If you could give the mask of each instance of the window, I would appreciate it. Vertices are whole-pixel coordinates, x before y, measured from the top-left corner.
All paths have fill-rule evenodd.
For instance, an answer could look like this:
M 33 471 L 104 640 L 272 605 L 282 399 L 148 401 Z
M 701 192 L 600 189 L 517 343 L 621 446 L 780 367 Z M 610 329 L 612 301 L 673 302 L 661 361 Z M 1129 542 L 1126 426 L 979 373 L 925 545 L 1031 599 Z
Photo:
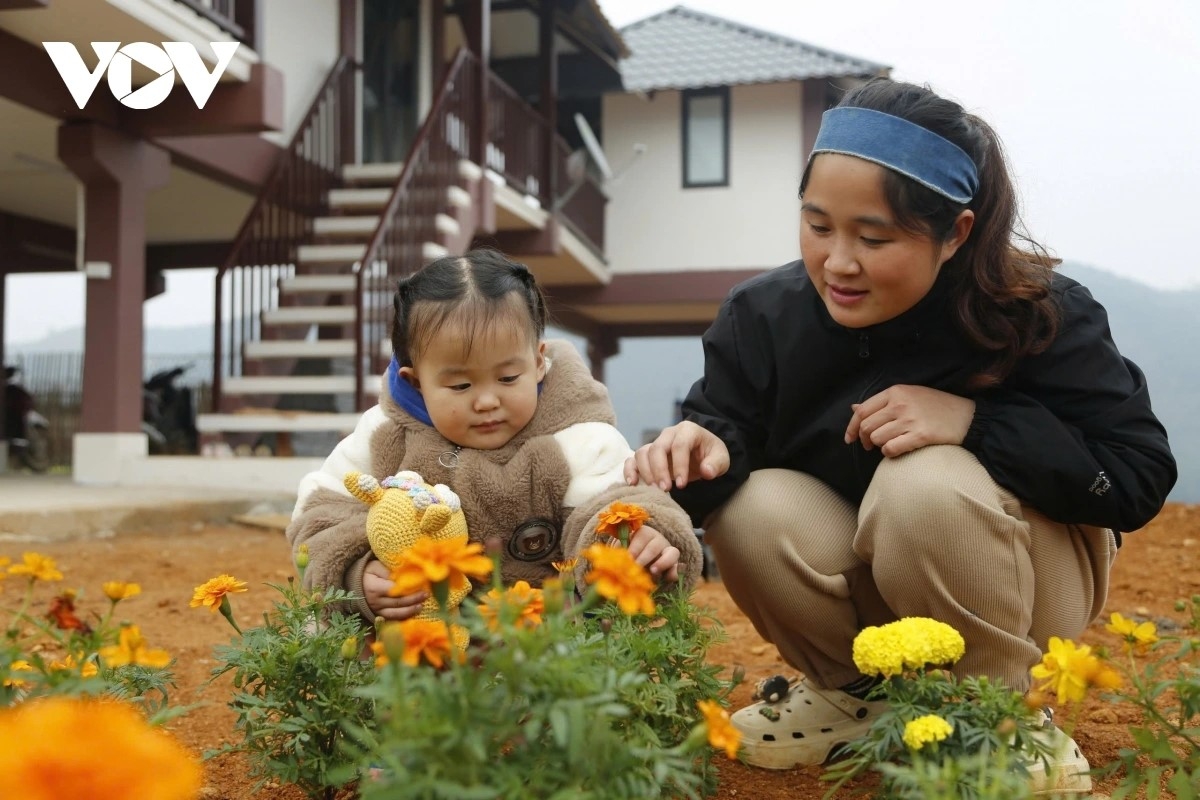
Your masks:
M 719 87 L 714 89 L 687 90 L 682 93 L 683 188 L 729 186 L 729 87 Z

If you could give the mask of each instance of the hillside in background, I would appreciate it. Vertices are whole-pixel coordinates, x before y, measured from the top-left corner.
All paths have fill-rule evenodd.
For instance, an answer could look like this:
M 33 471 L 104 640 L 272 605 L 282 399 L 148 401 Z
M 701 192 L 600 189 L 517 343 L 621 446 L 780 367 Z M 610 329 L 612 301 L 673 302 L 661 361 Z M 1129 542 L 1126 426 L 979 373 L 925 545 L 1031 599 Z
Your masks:
M 1199 325 L 1200 289 L 1164 291 L 1085 265 L 1065 264 L 1062 271 L 1089 287 L 1095 297 L 1108 309 L 1114 338 L 1122 352 L 1141 367 L 1149 380 L 1155 410 L 1166 427 L 1180 466 L 1180 480 L 1170 499 L 1185 502 L 1200 502 L 1200 351 L 1192 343 Z M 634 446 L 673 421 L 674 407 L 701 372 L 703 361 L 699 338 L 622 339 L 621 352 L 607 363 L 607 383 L 617 411 L 620 429 Z M 147 370 L 160 369 L 174 358 L 196 362 L 188 377 L 189 382 L 206 379 L 211 363 L 202 355 L 211 352 L 212 335 L 209 325 L 181 328 L 150 328 L 146 335 Z M 10 362 L 26 352 L 80 352 L 84 335 L 79 327 L 58 331 L 38 341 L 12 346 Z M 548 335 L 571 339 L 582 352 L 587 351 L 583 339 L 551 330 Z

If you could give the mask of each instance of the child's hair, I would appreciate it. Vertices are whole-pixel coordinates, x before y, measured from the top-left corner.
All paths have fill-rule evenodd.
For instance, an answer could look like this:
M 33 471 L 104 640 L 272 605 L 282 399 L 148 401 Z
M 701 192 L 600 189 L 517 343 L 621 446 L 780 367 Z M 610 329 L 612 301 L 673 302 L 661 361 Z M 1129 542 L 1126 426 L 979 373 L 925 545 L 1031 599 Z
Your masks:
M 512 261 L 495 249 L 475 249 L 462 256 L 447 256 L 432 262 L 417 272 L 400 280 L 394 298 L 394 316 L 391 333 L 391 340 L 395 358 L 401 366 L 412 366 L 414 357 L 418 356 L 445 325 L 452 324 L 465 334 L 464 355 L 468 353 L 478 336 L 491 330 L 503 322 L 512 323 L 521 317 L 534 343 L 542 339 L 548 318 L 545 298 L 533 275 L 525 265 Z
M 952 235 L 956 218 L 966 208 L 976 214 L 970 235 L 943 268 L 949 272 L 958 325 L 977 346 L 993 355 L 989 364 L 971 379 L 976 388 L 998 385 L 1010 374 L 1023 357 L 1043 351 L 1055 337 L 1059 320 L 1058 308 L 1050 292 L 1051 271 L 1058 262 L 1025 232 L 1019 217 L 1017 196 L 1000 140 L 988 124 L 953 101 L 940 97 L 928 88 L 880 77 L 849 91 L 837 106 L 865 108 L 899 117 L 934 132 L 961 148 L 975 163 L 979 177 L 979 188 L 968 205 L 960 205 L 892 170 L 885 170 L 884 193 L 901 229 L 942 242 Z M 806 170 L 800 189 L 802 195 L 809 175 Z

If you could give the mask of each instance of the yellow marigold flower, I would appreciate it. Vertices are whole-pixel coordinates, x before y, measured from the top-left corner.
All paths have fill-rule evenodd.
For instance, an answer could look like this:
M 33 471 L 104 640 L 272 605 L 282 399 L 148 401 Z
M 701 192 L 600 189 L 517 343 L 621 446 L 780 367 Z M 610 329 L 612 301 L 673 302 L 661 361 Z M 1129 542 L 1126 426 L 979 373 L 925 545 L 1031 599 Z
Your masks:
M 598 543 L 588 547 L 583 554 L 593 567 L 585 576 L 587 582 L 594 585 L 601 596 L 615 601 L 625 614 L 632 615 L 639 613 L 650 615 L 656 611 L 652 596 L 655 586 L 652 576 L 623 548 L 614 548 Z
M 1042 682 L 1035 689 L 1044 692 L 1054 691 L 1059 704 L 1082 701 L 1091 686 L 1109 689 L 1117 688 L 1121 681 L 1119 674 L 1109 667 L 1103 664 L 1087 645 L 1076 645 L 1072 640 L 1063 640 L 1058 637 L 1050 637 L 1049 650 L 1043 657 L 1042 662 L 1030 668 L 1032 677 Z
M 8 567 L 8 573 L 14 575 L 28 575 L 31 580 L 52 581 L 63 580 L 63 575 L 57 568 L 53 559 L 34 552 L 25 552 L 23 556 L 23 562 Z
M 1126 653 L 1135 650 L 1139 653 L 1145 653 L 1149 647 L 1158 641 L 1158 637 L 1155 624 L 1149 621 L 1138 623 L 1125 618 L 1119 613 L 1114 612 L 1111 616 L 1111 622 L 1105 626 L 1106 630 L 1123 638 Z
M 864 675 L 895 676 L 909 670 L 919 670 L 928 665 L 937 666 L 952 664 L 959 660 L 965 652 L 965 643 L 961 635 L 950 625 L 929 618 L 909 617 L 885 625 L 866 628 L 857 635 L 853 643 L 852 653 L 856 666 Z
M 136 583 L 117 581 L 103 583 L 102 588 L 105 595 L 114 603 L 139 595 L 142 591 L 140 585 Z
M 396 583 L 389 591 L 389 596 L 403 596 L 421 591 L 429 591 L 431 585 L 447 581 L 451 592 L 469 588 L 468 576 L 483 580 L 490 575 L 493 568 L 493 561 L 483 553 L 483 544 L 469 542 L 466 536 L 440 540 L 421 535 L 410 549 L 400 556 L 395 567 L 391 571 L 391 579 Z
M 636 532 L 649 517 L 648 511 L 637 505 L 615 501 L 598 514 L 597 535 L 619 536 L 621 524 L 627 525 L 630 534 Z
M 553 568 L 559 573 L 566 573 L 573 572 L 578 563 L 578 557 L 552 562 Z
M 481 616 L 486 619 L 491 630 L 497 630 L 505 607 L 512 607 L 520 610 L 513 624 L 518 628 L 532 628 L 541 624 L 545 610 L 542 590 L 533 588 L 524 580 L 519 580 L 502 592 L 496 589 L 490 590 L 478 607 Z
M 217 612 L 228 594 L 247 592 L 246 583 L 226 574 L 221 574 L 196 587 L 189 606 L 193 608 L 203 606 L 208 607 L 212 613 Z
M 165 650 L 148 648 L 138 626 L 128 625 L 121 628 L 118 644 L 101 648 L 99 654 L 108 666 L 117 667 L 133 664 L 155 668 L 162 668 L 170 663 L 171 657 Z
M 93 677 L 97 675 L 99 671 L 95 663 L 89 660 L 85 660 L 81 666 L 77 663 L 74 654 L 68 654 L 64 659 L 52 661 L 49 666 L 50 670 L 55 671 L 73 671 L 78 668 L 82 677 L 87 678 Z
M 708 742 L 713 748 L 724 751 L 729 759 L 735 759 L 740 745 L 741 733 L 734 727 L 726 710 L 715 701 L 709 700 L 702 700 L 697 704 L 699 709 L 705 718 Z
M 11 673 L 20 672 L 31 672 L 35 671 L 33 666 L 28 661 L 19 659 L 11 662 L 9 666 L 10 676 L 3 681 L 3 685 L 10 688 L 19 689 L 24 688 L 29 685 L 27 681 L 12 676 Z
M 124 800 L 129 797 L 158 800 L 195 800 L 202 786 L 202 771 L 199 760 L 163 730 L 152 727 L 130 704 L 109 700 L 91 700 L 57 697 L 31 701 L 0 711 L 0 797 L 27 800 L 57 800 L 61 798 L 87 798 L 91 800 Z
M 444 621 L 412 618 L 398 624 L 404 639 L 404 653 L 402 659 L 403 663 L 412 667 L 418 666 L 422 658 L 436 668 L 441 668 L 451 652 L 451 639 Z
M 902 737 L 906 745 L 913 750 L 920 750 L 927 744 L 939 742 L 947 738 L 953 731 L 953 726 L 946 720 L 939 716 L 930 714 L 917 718 L 906 723 Z

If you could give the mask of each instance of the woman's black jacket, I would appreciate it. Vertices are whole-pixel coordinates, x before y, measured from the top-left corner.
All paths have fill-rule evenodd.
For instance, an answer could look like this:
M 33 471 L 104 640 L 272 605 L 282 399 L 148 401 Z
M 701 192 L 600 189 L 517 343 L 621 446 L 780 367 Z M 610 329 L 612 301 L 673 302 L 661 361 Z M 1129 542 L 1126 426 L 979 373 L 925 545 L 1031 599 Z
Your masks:
M 1055 273 L 1051 290 L 1061 307 L 1058 335 L 1046 351 L 1026 358 L 1000 386 L 984 390 L 968 389 L 968 380 L 988 362 L 983 352 L 969 343 L 955 323 L 944 274 L 920 303 L 895 319 L 861 329 L 844 328 L 833 321 L 799 260 L 750 279 L 733 289 L 704 337 L 705 371 L 682 404 L 684 417 L 716 433 L 730 449 L 731 466 L 721 479 L 697 482 L 673 493 L 698 525 L 757 469 L 774 467 L 800 470 L 821 479 L 854 504 L 859 504 L 882 456 L 878 449 L 843 443 L 852 405 L 896 384 L 922 385 L 975 399 L 977 409 L 963 446 L 976 456 L 996 482 L 1053 520 L 1133 532 L 1158 513 L 1178 475 L 1164 428 L 1153 413 L 1143 372 L 1119 353 L 1111 337 L 1106 312 L 1084 286 Z

